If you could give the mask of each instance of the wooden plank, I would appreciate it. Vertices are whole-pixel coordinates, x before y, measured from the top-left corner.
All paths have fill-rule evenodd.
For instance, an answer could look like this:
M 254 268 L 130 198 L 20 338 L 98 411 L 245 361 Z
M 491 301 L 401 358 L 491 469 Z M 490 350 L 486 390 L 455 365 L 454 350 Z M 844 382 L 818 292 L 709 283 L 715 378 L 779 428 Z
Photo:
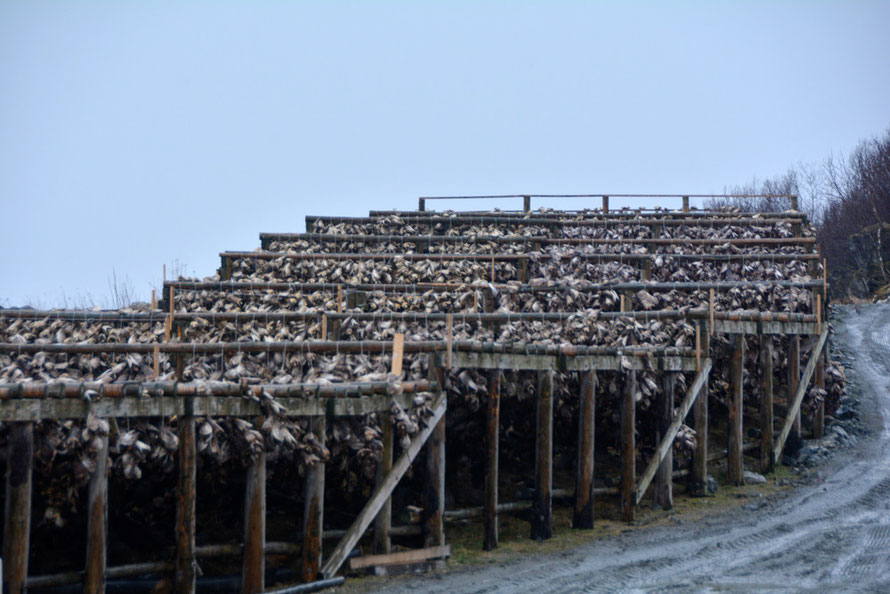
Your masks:
M 29 422 L 17 422 L 8 424 L 6 477 L 2 558 L 4 591 L 11 594 L 20 594 L 25 591 L 25 583 L 27 578 L 30 535 L 32 480 L 33 436 L 33 424 Z
M 810 380 L 813 375 L 818 358 L 821 354 L 827 339 L 828 333 L 827 324 L 818 340 L 801 378 L 796 392 L 795 392 L 781 431 L 776 441 L 773 452 L 773 463 L 775 464 L 780 459 L 787 438 L 791 431 L 792 425 L 794 421 L 794 417 L 799 410 L 808 385 Z
M 246 594 L 261 594 L 265 588 L 265 553 L 264 549 L 266 528 L 266 454 L 264 448 L 251 462 L 247 470 L 245 493 L 244 540 L 241 593 Z M 257 420 L 255 424 L 258 428 L 261 422 Z
M 100 437 L 101 447 L 96 455 L 96 465 L 89 481 L 87 510 L 88 516 L 86 559 L 84 582 L 84 591 L 90 593 L 95 592 L 100 593 L 105 591 L 105 578 L 107 558 L 107 508 L 108 486 L 108 436 Z
M 658 466 L 655 474 L 654 497 L 654 503 L 664 510 L 670 510 L 673 506 L 673 437 L 664 451 L 663 457 Z M 671 434 L 674 414 L 676 375 L 669 373 L 664 375 L 662 383 L 662 393 L 658 400 L 656 413 L 658 416 L 657 423 L 656 444 L 666 437 Z M 697 326 L 697 332 L 700 332 L 700 326 Z M 658 456 L 663 453 L 659 449 Z M 637 504 L 641 501 L 638 497 Z
M 632 370 L 626 373 L 621 416 L 621 445 L 622 464 L 621 511 L 622 519 L 629 522 L 634 520 L 635 510 L 635 489 L 636 485 L 635 450 L 635 412 L 636 372 Z
M 402 373 L 403 360 L 405 335 L 402 333 L 395 333 L 393 340 L 393 349 L 391 373 L 396 376 L 401 377 Z
M 552 538 L 552 478 L 553 396 L 553 371 L 543 371 L 538 373 L 537 394 L 536 454 L 535 477 L 535 490 L 531 515 L 531 538 L 541 540 Z
M 380 486 L 392 470 L 394 446 L 392 416 L 390 412 L 381 412 L 379 416 L 382 432 L 382 442 L 383 450 L 377 466 L 376 479 L 376 487 Z M 378 554 L 387 554 L 391 552 L 391 539 L 390 534 L 392 526 L 392 497 L 386 497 L 375 519 L 374 534 L 374 551 Z
M 423 521 L 424 543 L 426 547 L 445 545 L 444 519 L 445 503 L 445 464 L 446 420 L 444 416 L 435 423 L 427 443 L 426 465 L 427 469 L 427 480 L 424 490 L 424 516 Z
M 308 471 L 305 484 L 305 492 L 303 518 L 302 579 L 304 583 L 315 581 L 318 577 L 322 559 L 323 529 L 324 519 L 325 462 L 319 460 L 315 466 Z M 326 439 L 326 419 L 323 415 L 311 418 L 309 428 L 323 446 Z
M 483 550 L 492 550 L 498 547 L 498 517 L 497 513 L 498 499 L 499 455 L 499 421 L 500 399 L 500 371 L 490 371 L 488 379 L 488 393 L 487 432 L 486 446 L 487 446 L 483 527 L 484 536 L 483 543 Z
M 790 343 L 788 369 L 788 398 L 795 394 L 800 381 L 800 338 L 797 336 L 792 336 Z M 792 427 L 789 437 L 796 443 L 800 443 L 801 437 L 801 416 L 799 408 L 794 416 Z
M 743 472 L 743 389 L 744 371 L 745 337 L 742 333 L 734 335 L 730 374 L 731 378 L 728 424 L 728 439 L 727 444 L 728 456 L 727 479 L 731 484 L 740 485 L 744 483 Z
M 768 321 L 736 320 L 718 319 L 714 322 L 715 333 L 724 334 L 761 334 L 784 335 L 819 335 L 816 322 L 796 322 Z
M 762 392 L 760 406 L 761 435 L 760 444 L 760 465 L 762 474 L 773 471 L 772 458 L 774 431 L 774 412 L 773 408 L 774 392 L 773 345 L 772 337 L 765 335 L 760 335 L 760 363 Z
M 450 545 L 444 545 L 385 554 L 373 555 L 352 558 L 350 561 L 350 567 L 354 570 L 378 566 L 390 566 L 417 563 L 433 559 L 442 559 L 450 556 L 451 549 Z
M 190 412 L 197 416 L 252 416 L 264 414 L 261 406 L 252 400 L 229 396 L 171 397 L 144 398 L 126 396 L 118 398 L 105 398 L 92 402 L 75 399 L 18 399 L 0 400 L 0 421 L 32 421 L 47 419 L 86 418 L 90 412 L 101 418 L 120 417 L 173 416 Z M 390 396 L 379 394 L 363 397 L 306 399 L 302 398 L 277 398 L 276 401 L 284 406 L 289 417 L 323 415 L 329 412 L 333 416 L 358 416 L 374 412 L 388 410 L 394 400 L 403 408 L 413 408 L 414 393 Z
M 382 506 L 384 502 L 390 495 L 440 421 L 444 416 L 446 409 L 446 399 L 441 394 L 433 408 L 434 412 L 428 424 L 402 453 L 383 483 L 376 488 L 370 499 L 348 530 L 346 534 L 337 545 L 322 569 L 323 578 L 333 577 L 337 572 Z
M 176 592 L 196 592 L 195 534 L 196 528 L 196 475 L 197 457 L 195 433 L 195 416 L 186 414 L 178 418 L 177 433 L 179 441 L 179 470 L 177 492 L 176 524 L 175 528 L 176 550 L 174 577 L 174 584 Z
M 587 371 L 591 370 L 612 371 L 620 371 L 625 369 L 620 355 L 579 355 L 568 357 L 549 355 L 455 351 L 452 355 L 451 367 L 461 369 L 470 368 L 479 369 L 522 370 Z M 624 357 L 635 371 L 651 369 L 670 371 L 695 371 L 695 358 L 691 357 L 655 355 L 649 358 L 630 356 Z
M 711 358 L 706 358 L 703 363 L 702 369 L 696 376 L 676 413 L 672 413 L 671 421 L 660 440 L 652 459 L 641 477 L 639 485 L 636 491 L 635 504 L 639 504 L 661 464 L 672 450 L 673 442 L 681 426 L 695 403 L 700 397 L 705 396 L 708 379 L 713 364 Z
M 594 464 L 595 442 L 595 415 L 596 371 L 588 371 L 583 374 L 581 384 L 580 405 L 578 417 L 579 424 L 575 498 L 573 520 L 573 528 L 580 529 L 592 529 L 594 525 Z

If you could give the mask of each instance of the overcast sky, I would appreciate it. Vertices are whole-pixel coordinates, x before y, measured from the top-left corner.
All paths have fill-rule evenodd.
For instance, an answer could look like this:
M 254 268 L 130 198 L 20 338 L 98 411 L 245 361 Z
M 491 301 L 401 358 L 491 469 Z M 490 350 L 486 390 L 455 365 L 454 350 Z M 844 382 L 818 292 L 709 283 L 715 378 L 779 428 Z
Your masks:
M 4 2 L 0 6 L 0 305 L 107 304 L 111 274 L 127 279 L 142 300 L 160 280 L 162 264 L 178 261 L 189 275 L 212 275 L 221 250 L 257 248 L 260 231 L 303 231 L 305 214 L 363 215 L 371 208 L 415 208 L 419 195 L 511 193 L 705 193 L 784 172 L 789 166 L 851 151 L 859 139 L 885 133 L 890 123 L 890 2 L 410 2 L 190 2 Z

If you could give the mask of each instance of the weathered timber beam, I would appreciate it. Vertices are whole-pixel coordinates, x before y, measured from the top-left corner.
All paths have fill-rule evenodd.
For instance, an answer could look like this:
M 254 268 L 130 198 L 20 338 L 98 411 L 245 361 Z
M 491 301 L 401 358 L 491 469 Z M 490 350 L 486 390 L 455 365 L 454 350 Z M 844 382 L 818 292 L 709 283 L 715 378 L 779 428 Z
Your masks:
M 535 490 L 531 515 L 531 538 L 541 540 L 552 538 L 552 521 L 553 431 L 553 371 L 538 371 L 537 392 L 536 451 L 535 476 Z
M 709 357 L 702 362 L 702 367 L 694 379 L 683 401 L 675 414 L 672 422 L 657 447 L 649 464 L 640 479 L 639 485 L 636 490 L 635 504 L 639 504 L 654 477 L 658 467 L 672 446 L 678 432 L 685 419 L 706 383 L 712 367 L 712 361 Z
M 815 370 L 816 364 L 828 337 L 828 329 L 826 325 L 823 330 L 812 352 L 802 375 L 791 404 L 787 411 L 783 426 L 776 440 L 773 452 L 773 464 L 775 464 L 781 459 L 781 455 L 786 441 L 791 431 L 796 415 L 799 411 L 807 388 Z
M 184 412 L 178 418 L 177 434 L 179 439 L 178 464 L 178 479 L 176 495 L 176 515 L 175 534 L 176 544 L 174 578 L 174 587 L 176 592 L 196 592 L 197 565 L 195 555 L 196 518 L 197 452 L 195 428 L 196 422 L 189 402 L 184 400 Z
M 427 425 L 403 452 L 395 463 L 386 480 L 376 488 L 370 499 L 353 523 L 344 537 L 337 545 L 322 570 L 322 575 L 326 578 L 333 577 L 342 565 L 352 549 L 364 533 L 382 506 L 384 501 L 388 498 L 437 425 L 444 415 L 446 410 L 446 399 L 442 395 L 435 406 L 433 416 L 427 421 Z
M 648 358 L 631 356 L 609 355 L 587 356 L 583 355 L 570 357 L 543 355 L 524 355 L 505 353 L 474 353 L 459 351 L 452 354 L 452 366 L 456 368 L 496 369 L 505 370 L 516 369 L 565 371 L 616 370 L 626 369 L 627 365 L 636 370 L 649 369 L 649 363 L 655 370 L 670 371 L 695 371 L 695 357 L 671 356 L 660 356 L 654 355 Z
M 29 422 L 10 423 L 7 444 L 5 494 L 2 555 L 3 585 L 0 589 L 13 594 L 20 594 L 25 591 L 28 568 L 31 516 L 33 437 L 33 424 Z
M 762 218 L 717 216 L 703 217 L 677 217 L 665 218 L 661 217 L 641 218 L 631 221 L 612 218 L 580 220 L 566 220 L 538 217 L 520 217 L 484 215 L 461 217 L 429 215 L 425 216 L 401 216 L 399 222 L 404 224 L 437 225 L 447 228 L 492 224 L 526 226 L 575 227 L 596 227 L 635 224 L 644 225 L 651 222 L 657 222 L 666 226 L 707 225 L 760 226 L 781 223 L 801 224 L 804 219 L 799 216 L 788 216 L 766 220 Z M 315 224 L 369 224 L 380 223 L 379 219 L 371 217 L 362 217 L 318 216 L 306 215 L 306 230 L 313 229 Z
M 573 519 L 573 528 L 584 529 L 592 529 L 594 522 L 594 465 L 595 443 L 595 406 L 597 383 L 596 370 L 585 371 L 582 376 L 578 425 L 578 447 L 576 473 L 576 492 Z
M 488 380 L 488 395 L 486 443 L 485 492 L 483 524 L 483 550 L 492 550 L 498 547 L 498 489 L 499 467 L 499 419 L 501 388 L 500 371 L 489 371 Z
M 99 417 L 137 417 L 182 415 L 190 412 L 196 416 L 251 416 L 265 414 L 260 403 L 238 397 L 220 397 L 208 396 L 191 398 L 191 404 L 187 404 L 187 398 L 160 397 L 154 398 L 130 396 L 117 398 L 105 398 L 93 402 L 71 399 L 16 399 L 0 400 L 0 421 L 34 421 L 44 419 L 86 418 L 90 412 Z M 341 416 L 360 416 L 368 413 L 388 410 L 393 400 L 406 409 L 414 408 L 414 395 L 402 393 L 394 395 L 377 395 L 361 398 L 328 398 L 310 399 L 282 398 L 275 400 L 286 409 L 286 415 L 291 417 L 324 415 Z
M 108 435 L 100 437 L 101 447 L 96 454 L 95 467 L 90 479 L 88 490 L 88 503 L 87 507 L 88 517 L 87 542 L 85 574 L 83 583 L 85 592 L 104 592 L 107 557 L 107 520 L 108 498 Z
M 760 405 L 760 427 L 761 431 L 760 448 L 760 464 L 761 472 L 765 473 L 773 470 L 772 463 L 772 456 L 774 433 L 774 380 L 773 357 L 773 339 L 766 335 L 760 335 L 760 353 L 761 385 L 762 391 Z
M 728 452 L 727 479 L 731 484 L 740 485 L 744 483 L 744 475 L 742 446 L 743 436 L 743 392 L 744 382 L 745 334 L 735 334 L 731 358 L 728 422 L 727 448 Z
M 241 589 L 242 594 L 261 594 L 265 589 L 265 554 L 266 514 L 266 454 L 263 448 L 248 465 L 245 489 L 244 536 Z M 258 430 L 261 422 L 258 418 L 254 424 Z
M 353 570 L 379 566 L 390 566 L 417 563 L 434 559 L 439 559 L 446 558 L 450 556 L 451 549 L 449 545 L 441 545 L 420 549 L 416 549 L 384 554 L 368 555 L 350 559 L 350 566 Z
M 319 461 L 308 471 L 305 483 L 305 493 L 303 515 L 302 579 L 304 583 L 315 581 L 318 577 L 322 559 L 323 528 L 324 518 L 325 466 L 324 461 Z M 319 441 L 320 445 L 325 445 L 326 435 L 326 416 L 318 416 L 311 419 L 309 428 Z

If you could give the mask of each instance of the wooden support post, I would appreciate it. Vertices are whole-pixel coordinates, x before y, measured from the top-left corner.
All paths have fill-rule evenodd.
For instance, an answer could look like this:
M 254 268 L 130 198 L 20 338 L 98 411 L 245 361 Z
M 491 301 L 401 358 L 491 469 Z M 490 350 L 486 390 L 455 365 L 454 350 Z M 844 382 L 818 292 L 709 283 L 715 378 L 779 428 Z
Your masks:
M 609 196 L 603 194 L 602 199 L 602 210 L 605 215 L 609 212 Z
M 734 346 L 731 359 L 731 381 L 728 428 L 728 457 L 727 480 L 734 485 L 743 485 L 743 454 L 742 450 L 743 440 L 743 390 L 744 368 L 745 334 L 735 334 L 734 339 Z
M 760 459 L 762 473 L 772 472 L 773 468 L 772 457 L 774 433 L 773 388 L 774 381 L 773 360 L 773 343 L 771 335 L 760 334 L 760 362 L 762 391 L 760 408 L 761 432 Z
M 27 579 L 31 512 L 33 440 L 33 422 L 10 422 L 8 426 L 4 520 L 4 526 L 2 556 L 3 582 L 2 591 L 13 594 L 20 594 L 25 591 L 25 583 Z
M 635 510 L 636 471 L 635 462 L 635 408 L 636 372 L 632 370 L 626 373 L 625 389 L 623 398 L 621 440 L 622 438 L 622 473 L 621 504 L 622 520 L 629 522 L 634 520 Z
M 820 440 L 824 435 L 824 416 L 825 404 L 823 399 L 817 405 L 814 413 L 813 424 L 813 437 Z M 821 390 L 825 390 L 825 380 L 824 376 L 826 359 L 826 349 L 824 349 L 817 360 L 814 379 L 815 386 Z
M 241 594 L 259 594 L 263 592 L 265 587 L 265 522 L 266 500 L 266 456 L 264 448 L 250 464 L 247 470 L 245 497 L 244 541 L 243 556 L 242 581 Z
M 673 502 L 673 476 L 673 448 L 669 446 L 664 458 L 658 468 L 655 479 L 654 502 L 664 510 L 672 510 Z M 658 429 L 656 435 L 656 443 L 659 443 L 669 430 L 673 422 L 676 377 L 674 373 L 666 373 L 663 378 L 663 389 L 656 413 L 658 417 Z
M 177 433 L 179 440 L 179 473 L 177 490 L 176 535 L 176 554 L 174 576 L 174 588 L 176 592 L 195 592 L 196 582 L 195 537 L 196 483 L 196 461 L 195 418 L 191 415 L 184 415 L 178 418 Z
M 498 547 L 498 518 L 497 511 L 498 499 L 499 455 L 499 419 L 500 397 L 500 370 L 490 370 L 488 381 L 489 392 L 487 422 L 487 451 L 485 485 L 485 495 L 483 515 L 484 534 L 483 549 L 487 551 Z
M 790 342 L 788 370 L 788 392 L 787 401 L 790 405 L 790 400 L 797 390 L 800 380 L 800 336 L 795 334 L 791 337 Z M 795 449 L 799 447 L 801 436 L 801 414 L 799 408 L 794 417 L 794 421 L 791 430 L 790 439 Z
M 708 494 L 707 486 L 708 438 L 708 379 L 705 377 L 702 392 L 694 402 L 694 429 L 696 433 L 696 446 L 693 458 L 691 477 L 691 492 L 697 496 L 704 496 Z M 706 357 L 710 357 L 709 344 L 713 326 L 706 322 L 700 322 L 699 326 L 705 325 L 699 332 L 703 339 L 702 350 Z
M 429 437 L 427 444 L 427 480 L 425 488 L 424 515 L 424 547 L 445 546 L 444 520 L 445 502 L 445 473 L 446 421 L 444 415 L 438 421 Z
M 682 196 L 682 208 L 683 212 L 688 212 L 689 210 L 689 196 Z
M 793 211 L 798 211 L 798 196 L 794 195 L 790 196 L 789 195 L 790 203 L 790 209 Z
M 797 390 L 790 396 L 785 420 L 782 424 L 782 428 L 775 442 L 773 453 L 773 458 L 774 464 L 780 460 L 786 442 L 792 430 L 792 426 L 794 422 L 794 416 L 799 410 L 801 405 L 808 385 L 813 375 L 819 356 L 820 356 L 828 338 L 828 328 L 824 328 L 818 339 L 801 377 L 799 383 Z
M 531 196 L 523 196 L 523 209 L 525 212 L 529 212 L 531 210 L 530 197 Z
M 394 445 L 392 418 L 390 412 L 381 412 L 379 415 L 382 433 L 383 452 L 377 466 L 376 486 L 378 489 L 392 469 Z M 392 504 L 391 497 L 387 497 L 384 501 L 382 506 L 375 519 L 374 530 L 374 553 L 379 554 L 387 554 L 391 552 Z
M 313 468 L 308 471 L 305 486 L 305 495 L 303 521 L 303 544 L 302 577 L 304 583 L 315 581 L 318 577 L 321 566 L 324 508 L 325 474 L 325 463 L 319 460 Z M 310 424 L 310 431 L 316 436 L 320 443 L 324 446 L 326 431 L 326 418 L 322 416 L 312 417 Z
M 574 516 L 573 517 L 573 528 L 582 529 L 592 529 L 594 525 L 594 479 L 595 412 L 596 370 L 591 370 L 583 373 L 581 384 L 581 392 L 579 416 L 579 428 Z
M 421 213 L 425 211 L 425 199 L 423 198 L 419 198 L 418 201 L 418 209 Z
M 537 394 L 536 453 L 535 476 L 535 490 L 531 514 L 531 538 L 539 540 L 552 538 L 552 441 L 553 419 L 553 370 L 538 371 Z
M 105 589 L 105 577 L 107 554 L 107 503 L 108 483 L 107 479 L 108 463 L 108 436 L 100 437 L 102 446 L 96 456 L 96 466 L 91 476 L 88 491 L 88 518 L 86 564 L 84 582 L 84 592 L 93 593 L 103 593 Z
M 405 335 L 402 333 L 396 333 L 393 338 L 393 352 L 392 359 L 391 374 L 400 378 L 402 374 Z

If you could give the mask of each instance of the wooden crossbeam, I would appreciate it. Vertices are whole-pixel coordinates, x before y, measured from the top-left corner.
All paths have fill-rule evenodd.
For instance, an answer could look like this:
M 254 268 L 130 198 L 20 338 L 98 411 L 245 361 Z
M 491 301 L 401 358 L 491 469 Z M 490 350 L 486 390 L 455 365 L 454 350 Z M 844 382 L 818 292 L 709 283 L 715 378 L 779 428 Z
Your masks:
M 825 345 L 828 335 L 828 328 L 825 327 L 820 335 L 815 347 L 811 354 L 797 388 L 790 406 L 788 407 L 782 429 L 776 441 L 773 452 L 773 463 L 776 464 L 781 459 L 781 455 L 786 441 L 791 431 L 796 417 L 800 409 L 807 388 L 815 370 L 817 362 Z
M 701 370 L 696 376 L 683 401 L 675 414 L 673 421 L 659 444 L 649 464 L 641 477 L 635 496 L 635 503 L 639 504 L 655 475 L 658 467 L 672 446 L 675 438 L 680 428 L 700 393 L 708 378 L 712 367 L 712 360 L 708 358 L 703 361 Z
M 403 452 L 386 477 L 375 490 L 370 499 L 332 553 L 321 571 L 324 578 L 330 578 L 334 576 L 345 561 L 351 551 L 358 542 L 401 479 L 429 437 L 440 420 L 445 414 L 447 403 L 443 393 L 439 398 L 434 408 L 433 416 L 427 420 L 426 426 Z
M 353 569 L 360 569 L 369 567 L 402 565 L 427 561 L 433 559 L 438 559 L 450 557 L 451 549 L 450 545 L 444 545 L 420 549 L 416 549 L 387 554 L 369 555 L 350 559 L 350 567 Z

